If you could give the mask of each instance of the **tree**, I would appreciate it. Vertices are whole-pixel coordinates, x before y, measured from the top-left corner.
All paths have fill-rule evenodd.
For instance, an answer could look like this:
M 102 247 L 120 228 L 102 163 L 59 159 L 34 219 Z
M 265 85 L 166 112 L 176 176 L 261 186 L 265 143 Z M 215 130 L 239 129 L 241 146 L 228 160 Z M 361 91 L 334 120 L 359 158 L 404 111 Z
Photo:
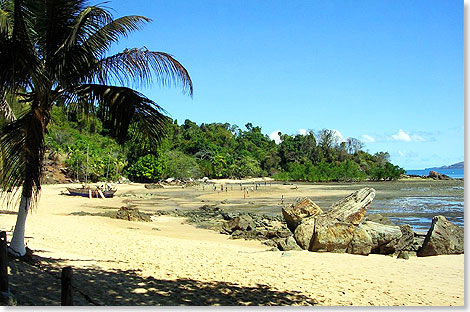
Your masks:
M 50 119 L 52 106 L 59 103 L 65 107 L 89 114 L 96 113 L 105 128 L 121 145 L 127 140 L 129 124 L 138 124 L 139 134 L 150 138 L 153 145 L 163 137 L 168 120 L 164 110 L 154 102 L 130 87 L 150 85 L 154 78 L 164 87 L 171 84 L 181 87 L 185 93 L 192 95 L 192 82 L 186 69 L 168 53 L 150 51 L 145 48 L 126 49 L 109 57 L 107 53 L 113 43 L 132 32 L 138 30 L 151 19 L 141 16 L 126 16 L 114 19 L 108 10 L 100 6 L 86 6 L 86 0 L 0 0 L 0 108 L 9 121 L 0 131 L 0 155 L 3 167 L 0 183 L 3 195 L 8 195 L 8 191 L 21 192 L 18 216 L 10 247 L 13 253 L 21 256 L 25 254 L 24 237 L 26 216 L 31 206 L 37 204 L 41 186 L 43 160 L 45 151 L 44 138 Z M 12 95 L 27 105 L 26 112 L 14 118 L 7 95 Z

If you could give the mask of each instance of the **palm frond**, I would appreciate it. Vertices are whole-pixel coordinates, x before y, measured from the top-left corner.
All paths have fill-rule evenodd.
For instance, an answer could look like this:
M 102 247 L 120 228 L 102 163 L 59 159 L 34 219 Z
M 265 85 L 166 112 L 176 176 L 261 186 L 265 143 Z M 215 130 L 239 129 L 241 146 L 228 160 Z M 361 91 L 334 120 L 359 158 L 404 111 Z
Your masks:
M 143 136 L 147 137 L 151 140 L 152 144 L 158 144 L 166 133 L 169 118 L 165 114 L 166 112 L 157 104 L 140 93 L 129 88 L 94 84 L 88 84 L 78 87 L 75 91 L 77 97 L 73 100 L 85 111 L 89 112 L 95 110 L 92 106 L 97 105 L 97 115 L 102 121 L 104 126 L 111 131 L 111 135 L 117 139 L 118 143 L 123 144 L 127 138 L 129 125 L 135 121 L 139 126 L 139 129 Z
M 5 96 L 0 94 L 0 113 L 3 117 L 6 122 L 9 123 L 17 119 L 11 107 L 8 103 L 5 97 Z
M 11 2 L 9 1 L 4 1 L 0 2 L 0 32 L 1 34 L 6 36 L 10 36 L 12 31 L 13 25 L 12 16 L 11 12 L 13 11 L 11 6 Z
M 145 48 L 139 49 L 136 48 L 132 49 L 127 49 L 122 52 L 104 59 L 99 64 L 103 75 L 100 82 L 105 84 L 115 82 L 125 85 L 133 84 L 133 86 L 149 86 L 155 77 L 161 86 L 168 86 L 172 84 L 182 88 L 184 93 L 187 93 L 192 96 L 193 92 L 192 82 L 188 72 L 181 64 L 168 53 L 150 51 Z
M 22 195 L 36 199 L 41 187 L 40 181 L 42 176 L 44 145 L 44 126 L 42 113 L 38 110 L 34 110 L 22 117 L 8 124 L 0 130 L 0 155 L 3 169 L 0 176 L 0 183 L 2 190 L 2 195 L 6 195 L 9 192 L 17 192 L 22 185 Z
M 88 50 L 94 51 L 96 58 L 101 58 L 100 56 L 108 50 L 111 44 L 117 42 L 120 38 L 125 37 L 132 31 L 140 30 L 144 24 L 144 23 L 152 21 L 148 18 L 143 16 L 130 15 L 132 16 L 125 16 L 111 21 L 104 25 L 95 32 L 93 33 L 87 33 L 88 39 L 83 43 L 83 47 Z

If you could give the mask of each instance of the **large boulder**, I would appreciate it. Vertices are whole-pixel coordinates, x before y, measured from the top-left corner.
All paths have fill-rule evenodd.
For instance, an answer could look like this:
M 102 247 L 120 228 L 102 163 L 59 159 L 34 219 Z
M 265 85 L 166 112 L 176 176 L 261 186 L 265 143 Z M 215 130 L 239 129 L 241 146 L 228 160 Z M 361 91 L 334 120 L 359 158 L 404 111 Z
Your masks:
M 400 251 L 416 251 L 413 246 L 415 239 L 415 234 L 410 225 L 406 224 L 400 226 L 400 230 L 402 235 L 400 239 L 398 241 L 395 247 L 395 250 L 399 252 Z
M 396 246 L 398 242 L 402 236 L 401 230 L 399 226 L 394 226 L 386 225 L 370 221 L 366 221 L 361 225 L 367 233 L 368 233 L 372 240 L 371 253 L 387 254 L 391 254 L 395 252 Z
M 306 250 L 311 250 L 311 247 L 313 243 L 314 234 L 315 226 L 315 216 L 311 216 L 313 217 L 304 218 L 300 224 L 295 230 L 294 234 L 294 238 L 299 246 L 303 249 Z
M 293 233 L 302 220 L 307 217 L 319 215 L 319 214 L 323 213 L 322 209 L 316 204 L 311 200 L 306 197 L 297 201 L 295 204 L 288 206 L 282 208 L 282 214 L 286 222 L 287 226 L 291 231 Z
M 371 237 L 364 227 L 360 224 L 356 229 L 353 235 L 353 237 L 348 246 L 345 252 L 352 254 L 367 255 L 371 254 L 373 242 Z
M 366 255 L 372 253 L 391 254 L 399 250 L 408 250 L 404 247 L 413 244 L 413 233 L 411 230 L 411 242 L 408 231 L 405 240 L 401 227 L 386 225 L 370 221 L 363 221 L 358 227 L 346 251 L 347 253 Z M 405 226 L 403 231 L 409 230 Z
M 375 190 L 371 188 L 364 188 L 355 192 L 341 200 L 333 204 L 328 211 L 316 217 L 315 222 L 313 240 L 309 249 L 311 251 L 345 252 L 352 239 L 357 228 L 365 214 L 369 205 L 375 196 Z
M 422 246 L 417 252 L 417 256 L 432 256 L 439 255 L 460 254 L 464 253 L 464 230 L 458 226 L 450 222 L 443 216 L 437 216 L 433 217 L 431 226 L 426 236 Z

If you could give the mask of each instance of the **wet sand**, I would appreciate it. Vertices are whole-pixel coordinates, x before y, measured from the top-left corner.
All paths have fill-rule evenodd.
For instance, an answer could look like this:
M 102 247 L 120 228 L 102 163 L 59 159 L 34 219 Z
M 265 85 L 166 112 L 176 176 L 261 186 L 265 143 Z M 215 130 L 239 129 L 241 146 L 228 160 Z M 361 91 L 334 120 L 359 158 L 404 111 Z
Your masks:
M 133 204 L 143 211 L 149 212 L 162 209 L 194 209 L 204 204 L 219 203 L 224 200 L 235 209 L 258 205 L 261 212 L 263 202 L 281 202 L 280 194 L 288 202 L 302 196 L 334 199 L 350 194 L 350 188 L 316 186 L 274 185 L 253 191 L 243 200 L 243 191 L 233 189 L 226 192 L 203 190 L 199 187 L 171 187 L 162 189 L 148 190 L 142 184 L 118 185 L 117 197 L 110 199 L 92 199 L 60 195 L 66 185 L 44 185 L 38 209 L 29 214 L 26 226 L 27 244 L 42 261 L 41 269 L 14 261 L 11 264 L 10 287 L 20 304 L 60 305 L 60 269 L 69 265 L 74 268 L 74 300 L 77 305 L 312 305 L 388 306 L 393 305 L 420 306 L 424 305 L 443 306 L 464 305 L 464 255 L 442 256 L 400 260 L 389 256 L 377 255 L 364 256 L 327 253 L 313 253 L 305 251 L 274 252 L 257 241 L 231 240 L 228 236 L 186 224 L 182 218 L 163 216 L 155 218 L 153 222 L 132 222 L 104 217 L 71 215 L 75 212 L 97 213 Z M 16 215 L 0 213 L 1 229 L 10 231 L 16 220 Z

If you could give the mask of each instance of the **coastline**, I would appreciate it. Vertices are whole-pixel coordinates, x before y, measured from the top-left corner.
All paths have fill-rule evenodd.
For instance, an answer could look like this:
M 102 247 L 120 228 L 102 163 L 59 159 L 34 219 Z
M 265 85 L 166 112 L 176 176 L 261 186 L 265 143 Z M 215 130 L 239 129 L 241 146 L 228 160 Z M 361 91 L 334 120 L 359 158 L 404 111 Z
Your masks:
M 143 212 L 153 212 L 143 203 L 155 200 L 145 194 L 159 195 L 162 190 L 147 190 L 142 184 L 118 185 L 117 197 L 110 199 L 92 199 L 60 195 L 66 185 L 44 185 L 39 206 L 28 218 L 26 226 L 27 244 L 42 261 L 42 270 L 24 269 L 28 265 L 13 261 L 17 272 L 10 272 L 11 287 L 20 304 L 55 304 L 60 303 L 60 280 L 51 285 L 50 273 L 58 274 L 60 268 L 69 265 L 73 266 L 76 286 L 96 303 L 106 305 L 325 305 L 385 306 L 394 305 L 418 306 L 423 305 L 464 305 L 464 255 L 428 257 L 403 260 L 381 255 L 360 256 L 347 254 L 315 253 L 304 251 L 268 251 L 268 247 L 257 241 L 234 240 L 225 235 L 187 224 L 184 219 L 166 216 L 155 217 L 153 222 L 133 222 L 97 216 L 78 216 L 71 213 L 82 211 L 93 214 L 117 209 L 123 206 L 135 205 Z M 220 192 L 208 192 L 200 196 L 178 199 L 160 195 L 159 202 L 168 209 L 189 209 L 209 203 L 220 202 L 220 198 L 240 197 L 240 192 L 229 191 L 224 194 Z M 314 186 L 315 196 L 342 196 L 349 191 L 336 186 Z M 0 220 L 3 229 L 8 231 L 15 223 L 16 215 L 1 213 Z M 168 187 L 164 191 L 175 196 L 182 192 L 197 193 L 194 188 Z M 288 201 L 298 192 L 290 185 L 283 185 Z M 260 189 L 257 194 L 261 199 L 279 194 Z M 77 304 L 91 304 L 77 293 Z M 35 287 L 23 287 L 32 281 Z

